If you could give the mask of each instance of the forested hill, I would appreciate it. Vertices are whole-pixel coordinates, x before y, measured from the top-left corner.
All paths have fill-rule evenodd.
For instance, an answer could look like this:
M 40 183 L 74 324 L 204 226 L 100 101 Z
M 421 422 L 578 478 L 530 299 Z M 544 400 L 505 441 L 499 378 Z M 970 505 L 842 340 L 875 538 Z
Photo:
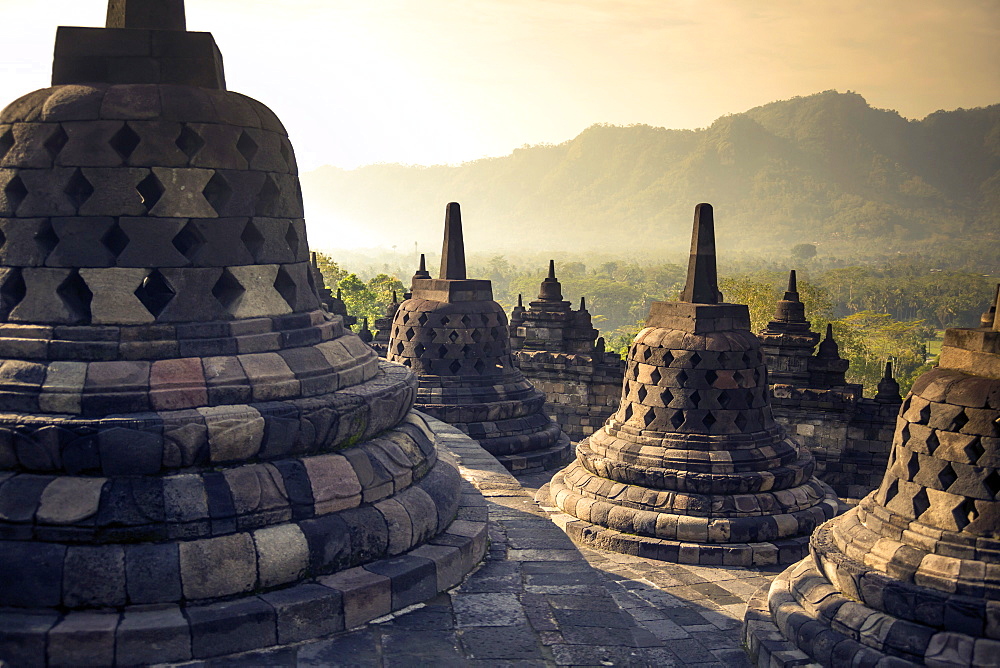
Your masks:
M 310 227 L 352 222 L 371 229 L 382 243 L 433 250 L 439 242 L 445 202 L 462 202 L 467 246 L 479 251 L 530 246 L 536 249 L 595 250 L 621 244 L 647 251 L 687 244 L 694 204 L 707 200 L 715 206 L 720 246 L 787 248 L 802 241 L 832 246 L 899 247 L 900 242 L 988 239 L 990 243 L 1000 240 L 1000 104 L 971 110 L 939 111 L 921 120 L 907 120 L 894 111 L 874 109 L 859 94 L 829 92 L 777 102 L 718 119 L 708 129 L 672 130 L 641 125 L 625 127 L 594 125 L 564 144 L 525 147 L 506 157 L 485 159 L 454 166 L 423 167 L 379 164 L 348 171 L 326 167 L 302 176 Z

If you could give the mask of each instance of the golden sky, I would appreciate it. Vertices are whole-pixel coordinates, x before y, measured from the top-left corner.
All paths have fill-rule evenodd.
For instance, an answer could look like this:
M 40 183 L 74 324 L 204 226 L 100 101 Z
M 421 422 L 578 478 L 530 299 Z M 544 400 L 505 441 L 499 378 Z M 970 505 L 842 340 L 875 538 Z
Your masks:
M 373 162 L 446 163 L 506 154 L 519 145 L 565 141 L 593 123 L 644 123 L 672 128 L 703 128 L 717 118 L 775 100 L 832 89 L 857 91 L 876 107 L 895 109 L 908 118 L 921 118 L 936 110 L 1000 104 L 1000 0 L 362 0 L 187 0 L 188 28 L 213 32 L 224 54 L 229 87 L 268 103 L 286 123 L 303 170 L 327 164 L 348 168 Z M 106 0 L 0 0 L 6 30 L 0 60 L 3 104 L 30 90 L 48 85 L 56 25 L 104 25 Z

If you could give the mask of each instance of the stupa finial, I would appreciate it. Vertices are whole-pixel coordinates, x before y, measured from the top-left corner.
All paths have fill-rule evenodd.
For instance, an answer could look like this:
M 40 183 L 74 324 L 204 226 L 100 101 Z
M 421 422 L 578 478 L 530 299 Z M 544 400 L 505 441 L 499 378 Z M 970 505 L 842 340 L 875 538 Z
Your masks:
M 554 280 L 556 279 L 554 260 L 550 259 L 549 263 L 548 278 Z
M 418 279 L 430 279 L 431 277 L 430 273 L 426 269 L 426 261 L 425 254 L 421 253 L 419 263 L 419 267 L 418 269 L 412 278 L 415 280 Z
M 518 300 L 517 304 L 518 308 L 523 308 L 523 301 L 522 294 L 518 294 Z
M 798 301 L 797 281 L 796 270 L 792 269 L 789 273 L 789 277 L 788 286 L 784 298 L 785 300 L 794 301 Z
M 182 31 L 186 31 L 186 24 L 184 0 L 109 0 L 107 13 L 106 28 Z
M 694 224 L 686 285 L 681 296 L 681 301 L 693 303 L 718 304 L 720 295 L 718 288 L 713 208 L 709 203 L 699 203 L 695 209 Z
M 462 280 L 467 278 L 464 245 L 460 207 L 458 203 L 453 202 L 448 204 L 446 208 L 445 229 L 441 262 L 440 279 Z
M 585 296 L 581 296 L 580 306 L 579 310 L 581 311 L 585 311 L 587 310 L 586 303 L 586 298 Z

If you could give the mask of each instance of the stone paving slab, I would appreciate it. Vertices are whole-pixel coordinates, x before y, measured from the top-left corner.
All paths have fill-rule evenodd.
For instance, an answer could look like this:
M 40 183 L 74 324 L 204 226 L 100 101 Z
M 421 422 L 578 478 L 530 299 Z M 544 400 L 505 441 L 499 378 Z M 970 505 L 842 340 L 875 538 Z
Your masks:
M 462 584 L 421 604 L 344 633 L 272 651 L 243 654 L 184 666 L 246 665 L 265 666 L 508 666 L 512 668 L 543 666 L 685 666 L 750 668 L 750 662 L 741 646 L 741 624 L 748 599 L 777 575 L 781 567 L 757 568 L 713 567 L 668 563 L 575 546 L 557 524 L 567 516 L 534 503 L 534 495 L 554 471 L 515 477 L 481 448 L 447 425 L 435 423 L 442 457 L 458 465 L 461 472 L 488 499 L 490 545 L 485 561 Z

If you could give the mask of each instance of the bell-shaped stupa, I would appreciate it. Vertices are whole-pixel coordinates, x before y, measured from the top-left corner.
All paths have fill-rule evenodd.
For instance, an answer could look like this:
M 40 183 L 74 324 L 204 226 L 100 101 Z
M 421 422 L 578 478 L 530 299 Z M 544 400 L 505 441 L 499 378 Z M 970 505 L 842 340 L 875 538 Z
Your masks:
M 599 430 L 578 445 L 576 459 L 539 493 L 576 520 L 566 523 L 566 532 L 578 542 L 618 552 L 682 563 L 742 566 L 789 563 L 806 555 L 809 532 L 836 513 L 839 503 L 829 488 L 812 476 L 814 465 L 811 455 L 788 436 L 772 418 L 766 372 L 757 337 L 750 330 L 747 306 L 721 303 L 716 276 L 713 212 L 710 204 L 697 205 L 687 283 L 680 301 L 653 303 L 646 328 L 637 335 L 629 351 L 620 408 Z
M 394 316 L 387 359 L 408 366 L 419 378 L 416 404 L 419 409 L 436 418 L 454 425 L 477 441 L 511 471 L 522 471 L 546 468 L 565 463 L 571 447 L 569 439 L 543 411 L 545 395 L 534 388 L 512 361 L 508 320 L 502 308 L 493 298 L 491 281 L 467 279 L 460 207 L 456 202 L 447 205 L 440 278 L 430 279 L 421 261 L 421 269 L 413 279 L 410 298 L 400 304 Z
M 822 525 L 811 537 L 811 555 L 782 573 L 749 604 L 744 629 L 748 649 L 759 666 L 824 665 L 877 665 L 992 666 L 1000 663 L 1000 319 L 981 328 L 946 330 L 938 367 L 919 377 L 900 409 L 889 465 L 881 485 L 846 514 Z
M 321 306 L 309 257 L 295 157 L 283 126 L 262 103 L 225 90 L 222 61 L 211 33 L 186 32 L 183 0 L 111 0 L 106 28 L 59 28 L 52 87 L 25 95 L 0 113 L 0 663 L 14 665 L 128 665 L 191 660 L 297 641 L 345 629 L 431 596 L 454 583 L 482 556 L 483 540 L 464 523 L 460 534 L 443 536 L 439 545 L 424 545 L 449 529 L 461 499 L 458 471 L 437 459 L 433 431 L 411 411 L 417 380 L 409 370 L 386 363 Z

